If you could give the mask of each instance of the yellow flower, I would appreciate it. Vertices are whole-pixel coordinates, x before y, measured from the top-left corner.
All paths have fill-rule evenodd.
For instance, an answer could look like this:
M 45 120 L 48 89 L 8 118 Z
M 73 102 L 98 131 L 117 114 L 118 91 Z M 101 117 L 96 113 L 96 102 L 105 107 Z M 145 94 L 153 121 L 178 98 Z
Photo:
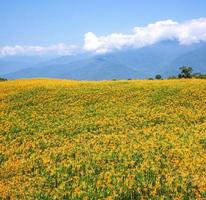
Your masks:
M 81 189 L 78 187 L 74 189 L 74 194 L 77 194 L 75 195 L 80 196 L 81 192 Z
M 141 199 L 147 199 L 153 197 L 157 199 L 165 199 L 169 197 L 173 199 L 183 199 L 185 195 L 191 196 L 197 199 L 203 199 L 206 183 L 205 175 L 206 167 L 205 163 L 206 157 L 205 151 L 206 135 L 206 80 L 175 80 L 153 81 L 138 80 L 130 81 L 108 81 L 96 82 L 43 79 L 30 79 L 9 81 L 0 83 L 0 190 L 0 199 L 22 199 L 26 197 L 31 200 L 36 198 L 73 199 L 80 198 L 85 199 L 116 199 L 122 196 L 126 198 L 138 193 L 142 195 Z M 167 187 L 161 197 L 158 193 Z

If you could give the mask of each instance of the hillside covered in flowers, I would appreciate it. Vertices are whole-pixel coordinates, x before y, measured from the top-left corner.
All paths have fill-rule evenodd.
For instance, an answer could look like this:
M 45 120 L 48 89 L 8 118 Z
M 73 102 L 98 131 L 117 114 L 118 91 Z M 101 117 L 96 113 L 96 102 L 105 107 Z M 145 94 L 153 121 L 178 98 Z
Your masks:
M 117 199 L 121 200 L 132 199 L 206 199 L 206 81 L 193 79 L 187 80 L 131 81 L 112 81 L 92 82 L 43 79 L 30 79 L 0 82 L 0 199 L 37 199 L 41 200 L 64 199 L 95 199 Z

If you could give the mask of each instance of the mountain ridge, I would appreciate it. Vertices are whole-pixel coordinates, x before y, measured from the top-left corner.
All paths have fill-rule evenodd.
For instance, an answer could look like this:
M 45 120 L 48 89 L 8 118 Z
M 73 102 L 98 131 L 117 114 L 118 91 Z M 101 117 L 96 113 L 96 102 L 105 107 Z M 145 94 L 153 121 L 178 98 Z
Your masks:
M 179 45 L 178 43 L 170 41 L 171 42 L 164 42 L 138 49 L 128 49 L 105 54 L 95 55 L 89 54 L 85 54 L 70 56 L 63 56 L 46 61 L 26 68 L 2 75 L 0 75 L 8 79 L 41 77 L 50 78 L 57 78 L 81 80 L 99 80 L 136 78 L 143 79 L 155 76 L 156 74 L 160 74 L 164 77 L 178 74 L 178 68 L 184 65 L 188 65 L 194 68 L 196 72 L 206 73 L 206 44 L 202 43 L 188 46 L 184 45 Z

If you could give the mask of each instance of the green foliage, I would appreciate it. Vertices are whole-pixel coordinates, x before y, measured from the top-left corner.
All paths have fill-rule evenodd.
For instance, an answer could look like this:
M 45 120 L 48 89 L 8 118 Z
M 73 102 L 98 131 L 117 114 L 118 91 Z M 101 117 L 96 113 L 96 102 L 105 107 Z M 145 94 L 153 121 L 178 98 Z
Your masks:
M 179 77 L 173 76 L 169 76 L 167 79 L 169 80 L 176 79 Z
M 0 82 L 3 81 L 7 81 L 7 79 L 5 78 L 1 78 L 0 76 Z
M 1 165 L 6 161 L 9 159 L 4 155 L 5 154 L 0 153 L 0 165 Z
M 184 66 L 179 68 L 181 72 L 180 73 L 178 76 L 180 78 L 192 78 L 192 73 L 193 69 L 190 67 Z
M 160 74 L 157 74 L 155 77 L 155 79 L 159 80 L 163 78 L 162 77 Z
M 193 75 L 194 78 L 202 79 L 206 79 L 206 74 L 196 73 L 194 74 Z
M 206 148 L 206 139 L 202 139 L 201 138 L 200 143 L 203 147 L 205 150 Z

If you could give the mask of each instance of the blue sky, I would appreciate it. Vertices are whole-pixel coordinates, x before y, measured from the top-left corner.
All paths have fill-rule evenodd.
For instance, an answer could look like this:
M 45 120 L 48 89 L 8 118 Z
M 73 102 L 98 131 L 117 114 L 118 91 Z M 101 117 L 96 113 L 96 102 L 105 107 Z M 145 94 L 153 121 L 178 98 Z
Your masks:
M 206 0 L 200 0 L 133 0 L 0 0 L 0 47 L 8 45 L 48 45 L 60 43 L 80 45 L 83 45 L 85 32 L 91 32 L 98 36 L 106 35 L 119 32 L 120 33 L 129 34 L 134 27 L 139 26 L 146 26 L 151 23 L 164 20 L 170 19 L 174 21 L 183 22 L 187 20 L 196 19 L 202 17 L 206 17 Z
M 133 27 L 146 25 L 153 22 L 161 20 L 170 19 L 177 21 L 182 21 L 206 16 L 206 0 L 150 0 L 96 0 L 36 0 L 32 1 L 28 0 L 0 0 L 0 45 L 13 45 L 17 44 L 32 45 L 47 45 L 62 42 L 74 44 L 81 44 L 83 41 L 83 35 L 87 32 L 93 31 L 98 35 L 103 35 L 115 32 L 121 32 L 128 33 Z

